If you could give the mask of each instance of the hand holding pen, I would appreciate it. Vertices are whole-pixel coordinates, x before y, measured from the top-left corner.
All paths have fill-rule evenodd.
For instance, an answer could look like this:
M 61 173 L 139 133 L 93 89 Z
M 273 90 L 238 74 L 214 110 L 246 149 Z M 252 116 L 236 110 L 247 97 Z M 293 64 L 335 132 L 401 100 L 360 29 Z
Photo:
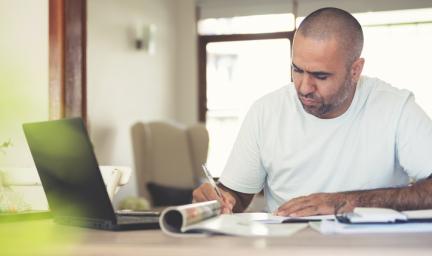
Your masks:
M 214 181 L 214 180 L 207 168 L 203 163 L 202 168 L 206 178 L 209 182 L 202 185 L 193 191 L 193 197 L 194 201 L 199 202 L 205 201 L 218 200 L 221 204 L 221 209 L 222 213 L 232 213 L 232 210 L 236 202 L 235 198 L 229 193 L 219 188 Z

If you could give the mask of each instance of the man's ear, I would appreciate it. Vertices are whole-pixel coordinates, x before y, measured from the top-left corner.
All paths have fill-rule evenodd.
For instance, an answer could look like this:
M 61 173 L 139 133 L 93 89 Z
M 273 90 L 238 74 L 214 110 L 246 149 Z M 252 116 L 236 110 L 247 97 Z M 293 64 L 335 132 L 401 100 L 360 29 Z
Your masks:
M 363 59 L 365 58 L 359 58 L 352 64 L 351 71 L 351 76 L 353 81 L 356 82 L 358 81 L 362 72 L 365 60 Z

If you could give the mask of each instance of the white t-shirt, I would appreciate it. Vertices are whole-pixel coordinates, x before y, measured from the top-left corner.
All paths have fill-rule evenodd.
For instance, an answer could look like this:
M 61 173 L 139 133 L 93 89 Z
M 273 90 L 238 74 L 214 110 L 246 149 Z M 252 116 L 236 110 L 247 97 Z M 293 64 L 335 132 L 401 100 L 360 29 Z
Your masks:
M 319 192 L 333 192 L 403 186 L 407 185 L 410 177 L 417 180 L 426 178 L 432 174 L 432 121 L 415 102 L 412 94 L 408 91 L 395 88 L 378 79 L 361 77 L 352 104 L 345 113 L 335 119 L 321 119 L 309 114 L 303 109 L 293 85 L 286 86 L 265 96 L 254 103 L 246 116 L 225 168 L 220 179 L 221 183 L 234 190 L 245 193 L 257 193 L 263 189 L 266 197 L 269 211 L 275 211 L 280 205 L 293 198 Z

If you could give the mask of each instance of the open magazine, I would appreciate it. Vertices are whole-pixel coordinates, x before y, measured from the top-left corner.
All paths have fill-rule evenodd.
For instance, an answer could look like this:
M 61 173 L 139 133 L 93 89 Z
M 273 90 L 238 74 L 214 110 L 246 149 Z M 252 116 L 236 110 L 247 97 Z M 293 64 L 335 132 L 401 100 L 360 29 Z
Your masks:
M 197 203 L 179 206 L 170 207 L 164 210 L 160 217 L 160 224 L 162 231 L 169 235 L 178 236 L 204 234 L 222 234 L 240 236 L 288 236 L 293 234 L 302 229 L 307 227 L 307 223 L 281 224 L 282 218 L 279 222 L 277 215 L 274 222 L 270 224 L 263 221 L 263 215 L 270 216 L 269 214 L 263 213 L 221 214 L 221 204 L 217 201 L 210 201 L 208 202 Z

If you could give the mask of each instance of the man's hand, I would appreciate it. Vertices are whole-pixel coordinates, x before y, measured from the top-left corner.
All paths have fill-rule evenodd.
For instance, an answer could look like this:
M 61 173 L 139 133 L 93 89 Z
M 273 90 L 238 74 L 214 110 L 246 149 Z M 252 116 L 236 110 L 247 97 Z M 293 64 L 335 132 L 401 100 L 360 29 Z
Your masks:
M 352 205 L 347 194 L 341 193 L 318 193 L 307 196 L 298 197 L 291 200 L 281 205 L 277 210 L 276 215 L 283 216 L 297 217 L 317 215 L 327 215 L 335 213 L 335 208 L 339 206 L 345 202 L 345 205 L 341 208 L 339 212 L 348 212 L 352 211 L 354 207 Z
M 343 207 L 338 210 L 339 213 L 352 212 L 355 207 L 372 207 L 389 208 L 401 211 L 409 210 L 432 209 L 432 203 L 432 174 L 426 179 L 415 183 L 410 186 L 395 188 L 387 188 L 357 191 L 351 191 L 336 193 L 319 193 L 295 198 L 281 205 L 276 212 L 277 215 L 284 216 L 298 217 L 302 216 L 321 215 L 334 214 L 335 208 L 340 206 L 344 203 Z
M 222 195 L 221 199 L 217 194 L 215 190 L 209 183 L 205 183 L 193 191 L 193 200 L 197 202 L 209 201 L 214 200 L 218 200 L 221 204 L 221 209 L 222 213 L 232 213 L 233 211 L 234 205 L 236 204 L 236 200 L 230 193 L 225 191 L 222 189 L 220 189 Z

